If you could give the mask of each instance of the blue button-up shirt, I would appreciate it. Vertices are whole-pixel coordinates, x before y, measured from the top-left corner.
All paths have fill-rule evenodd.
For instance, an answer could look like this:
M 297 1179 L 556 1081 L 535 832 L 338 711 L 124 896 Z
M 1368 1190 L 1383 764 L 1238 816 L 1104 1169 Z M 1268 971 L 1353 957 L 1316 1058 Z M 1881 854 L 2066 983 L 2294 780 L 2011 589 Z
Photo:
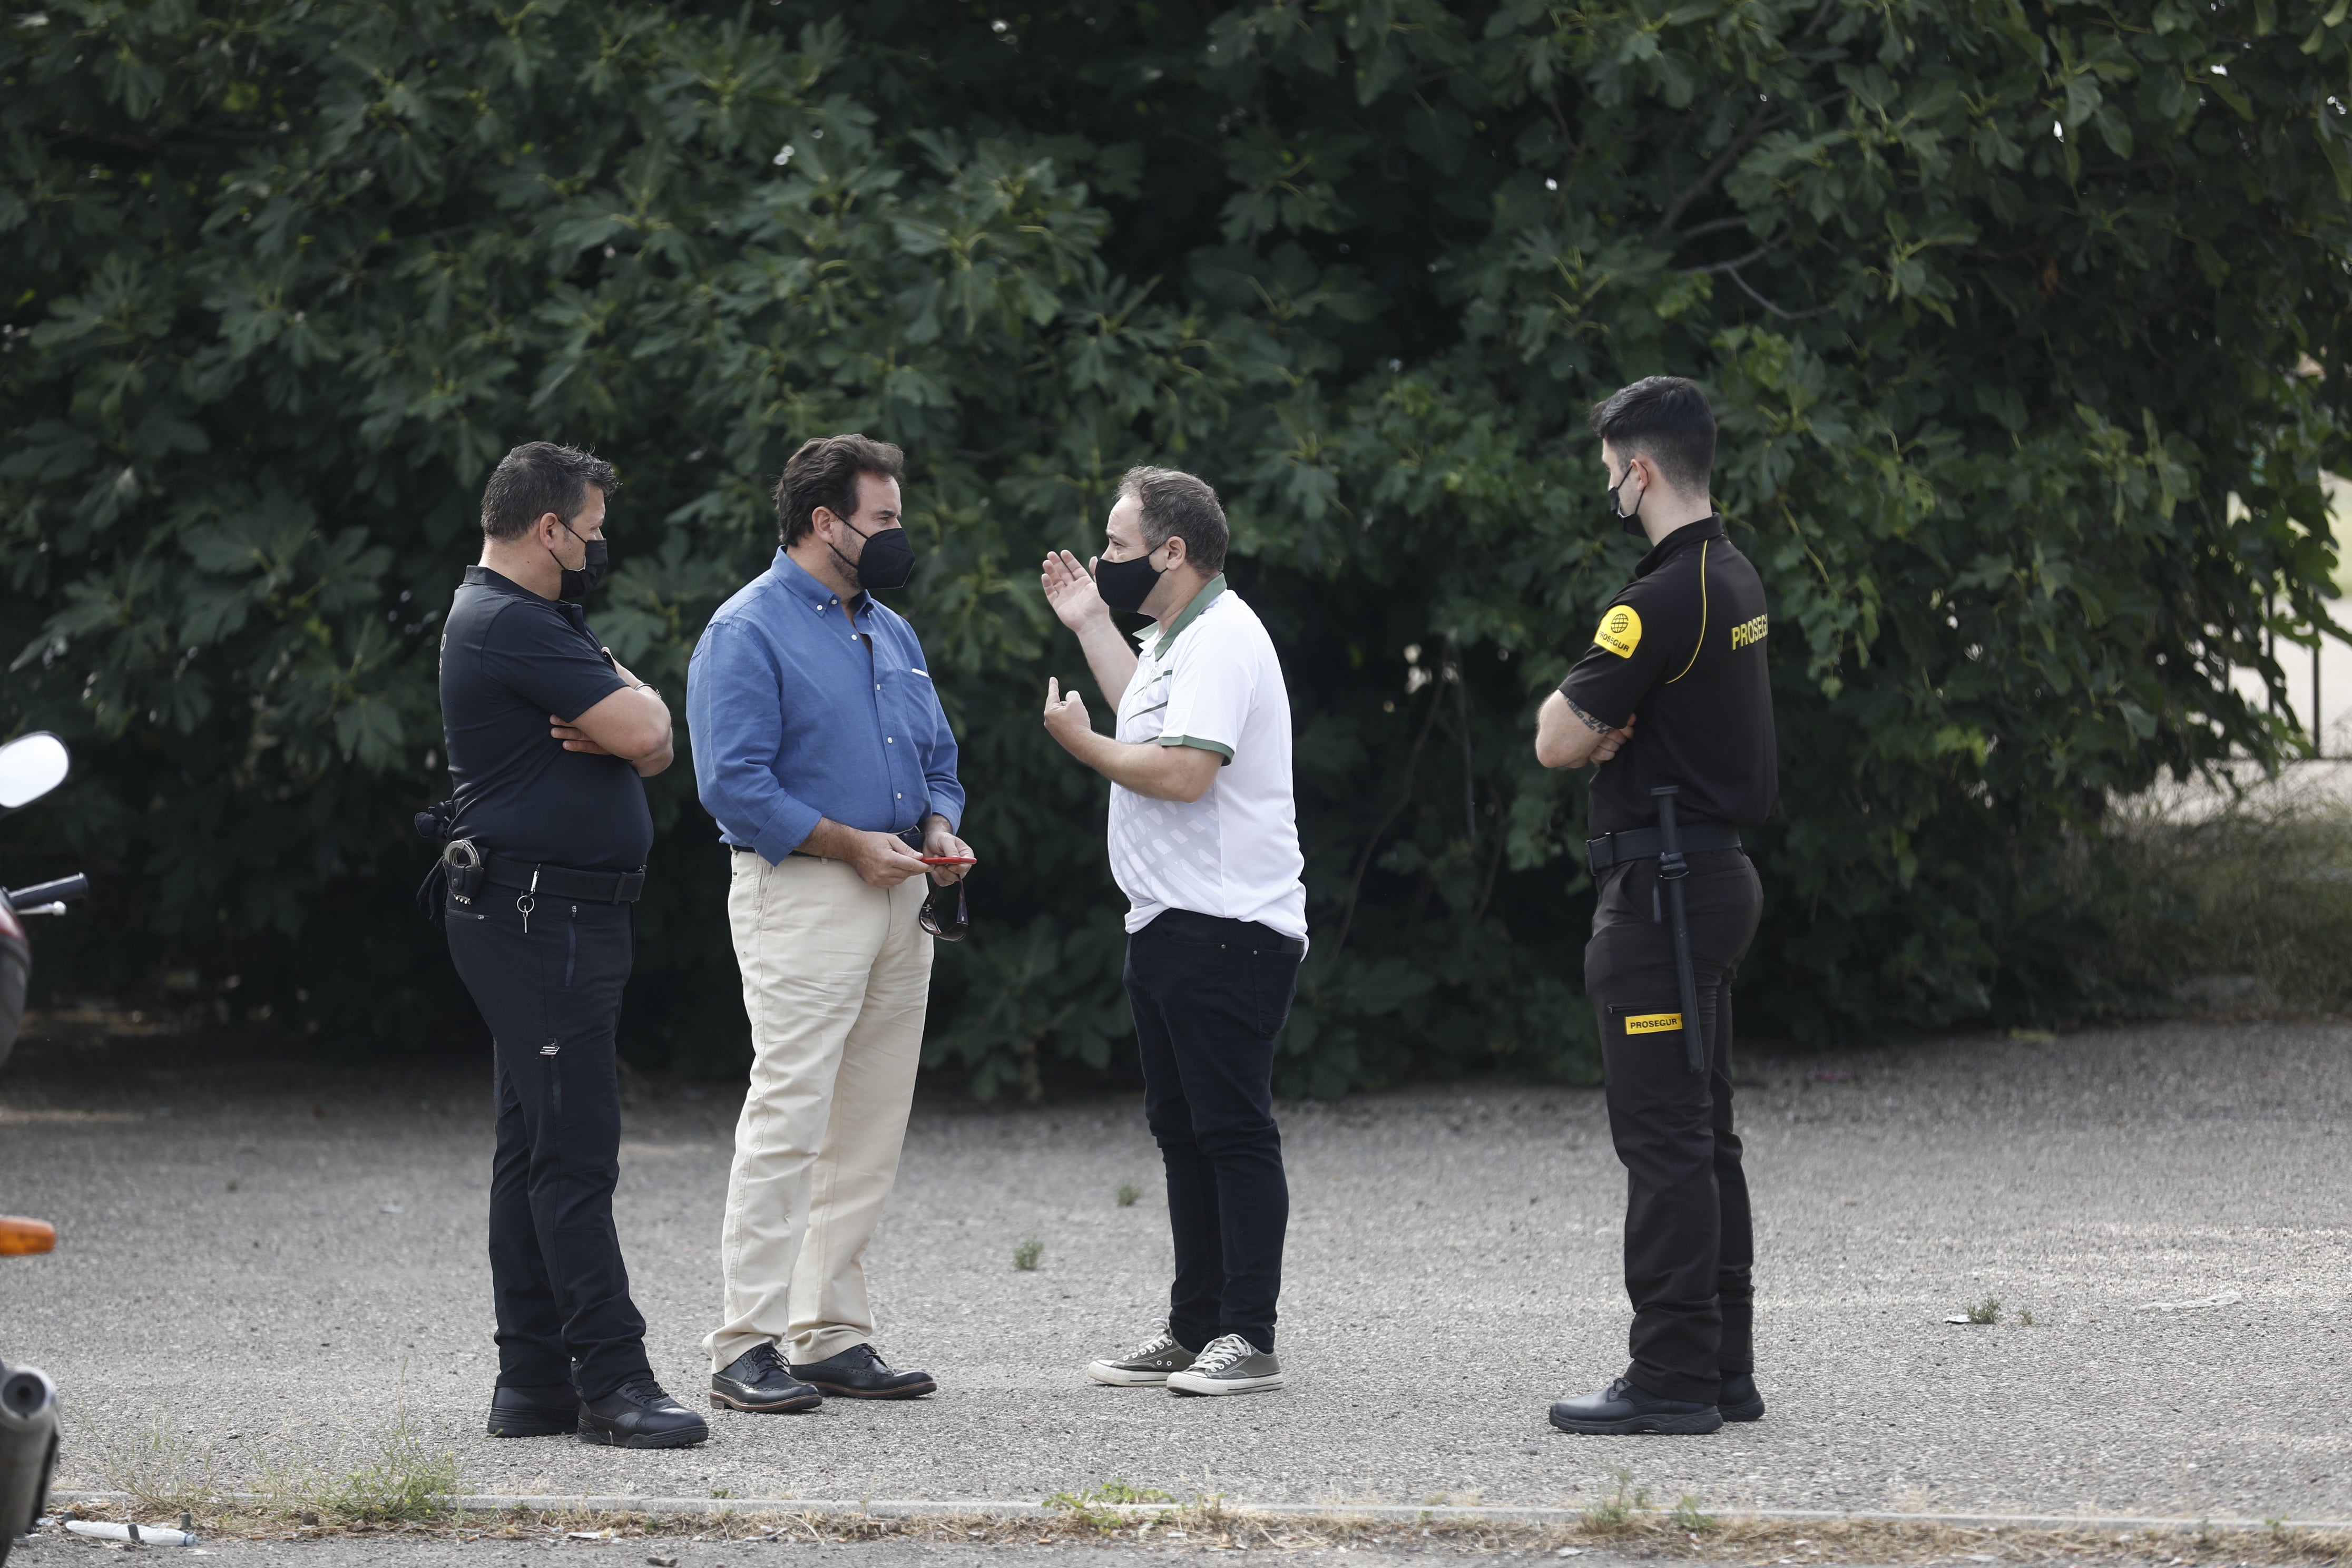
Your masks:
M 698 794 L 730 845 L 751 847 L 772 864 L 803 843 L 823 816 L 859 830 L 904 833 L 935 812 L 959 826 L 966 797 L 956 775 L 958 752 L 912 626 L 866 594 L 856 607 L 854 630 L 836 595 L 780 550 L 772 566 L 722 605 L 698 642 L 689 667 L 686 710 Z

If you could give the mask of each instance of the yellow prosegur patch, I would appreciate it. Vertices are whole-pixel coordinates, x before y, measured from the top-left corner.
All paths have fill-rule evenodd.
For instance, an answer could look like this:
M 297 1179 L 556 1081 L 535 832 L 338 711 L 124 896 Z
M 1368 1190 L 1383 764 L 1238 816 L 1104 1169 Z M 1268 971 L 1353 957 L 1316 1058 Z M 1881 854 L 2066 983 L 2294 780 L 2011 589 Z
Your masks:
M 1680 1031 L 1683 1027 L 1682 1014 L 1675 1012 L 1626 1016 L 1625 1021 L 1626 1035 L 1633 1036 Z
M 1620 657 L 1630 657 L 1635 650 L 1642 634 L 1642 624 L 1638 615 L 1630 605 L 1613 606 L 1606 612 L 1593 639 L 1597 645 Z
M 1731 631 L 1730 646 L 1734 651 L 1763 640 L 1769 634 L 1769 616 L 1760 615 L 1746 622 L 1734 626 Z

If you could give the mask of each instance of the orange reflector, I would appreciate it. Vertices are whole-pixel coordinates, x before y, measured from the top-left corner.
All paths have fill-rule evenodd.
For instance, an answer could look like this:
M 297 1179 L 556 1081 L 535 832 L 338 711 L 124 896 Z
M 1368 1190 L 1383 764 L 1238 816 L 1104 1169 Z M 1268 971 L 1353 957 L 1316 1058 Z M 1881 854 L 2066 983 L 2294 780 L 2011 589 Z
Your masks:
M 57 1242 L 54 1226 L 38 1220 L 0 1216 L 0 1256 L 20 1256 L 49 1253 Z

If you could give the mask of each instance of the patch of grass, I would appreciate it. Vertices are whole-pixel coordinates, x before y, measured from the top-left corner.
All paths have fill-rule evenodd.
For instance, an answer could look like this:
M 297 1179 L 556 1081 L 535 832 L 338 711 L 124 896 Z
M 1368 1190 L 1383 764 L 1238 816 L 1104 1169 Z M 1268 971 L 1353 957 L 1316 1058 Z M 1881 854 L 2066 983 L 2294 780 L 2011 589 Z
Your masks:
M 2031 1310 L 2021 1310 L 2016 1321 L 2019 1325 L 2029 1327 L 2035 1325 L 2035 1317 Z
M 1017 1244 L 1013 1252 L 1013 1261 L 1014 1268 L 1021 1271 L 1033 1271 L 1038 1268 L 1044 1250 L 1042 1241 L 1034 1237 L 1028 1237 Z
M 2002 1320 L 2003 1310 L 2001 1303 L 1995 1298 L 1988 1296 L 1965 1310 L 1968 1321 L 1972 1324 L 1984 1325 L 1999 1324 Z
M 224 1503 L 226 1491 L 218 1483 L 212 1457 L 189 1436 L 172 1428 L 168 1409 L 159 1410 L 138 1434 L 127 1443 L 110 1444 L 100 1454 L 99 1468 L 110 1488 L 128 1494 L 146 1514 L 213 1513 Z
M 356 1466 L 347 1468 L 352 1456 L 341 1451 L 324 1468 L 263 1464 L 253 1494 L 264 1515 L 309 1526 L 366 1527 L 427 1523 L 455 1516 L 458 1479 L 455 1451 L 433 1447 L 405 1407 L 404 1392 L 396 1401 L 392 1420 L 371 1437 Z
M 1044 1500 L 1046 1506 L 1067 1510 L 1075 1521 L 1099 1531 L 1116 1531 L 1127 1523 L 1123 1516 L 1111 1510 L 1118 1506 L 1174 1501 L 1171 1494 L 1153 1489 L 1136 1487 L 1116 1476 L 1096 1486 L 1054 1493 Z
M 1123 1182 L 1117 1187 L 1115 1195 L 1118 1207 L 1133 1207 L 1142 1195 L 1142 1188 L 1131 1182 Z
M 379 1436 L 377 1450 L 365 1462 L 326 1488 L 320 1500 L 325 1513 L 346 1523 L 404 1522 L 426 1521 L 451 1510 L 458 1481 L 454 1451 L 431 1448 L 409 1416 L 404 1400 L 396 1407 L 394 1420 Z
M 1589 1506 L 1580 1513 L 1586 1532 L 1597 1535 L 1620 1535 L 1637 1528 L 1651 1507 L 1647 1488 L 1634 1487 L 1631 1470 L 1621 1468 L 1612 1472 L 1614 1489 L 1612 1495 Z
M 1669 1516 L 1669 1521 L 1676 1528 L 1693 1534 L 1702 1534 L 1713 1531 L 1717 1528 L 1717 1520 L 1701 1510 L 1699 1500 L 1696 1494 L 1686 1492 L 1682 1494 Z

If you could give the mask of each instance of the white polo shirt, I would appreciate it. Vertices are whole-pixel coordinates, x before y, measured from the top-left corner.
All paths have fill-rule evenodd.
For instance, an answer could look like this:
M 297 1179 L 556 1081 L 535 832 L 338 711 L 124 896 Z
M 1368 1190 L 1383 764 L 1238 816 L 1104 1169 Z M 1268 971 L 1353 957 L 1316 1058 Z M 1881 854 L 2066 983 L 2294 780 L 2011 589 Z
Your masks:
M 1108 812 L 1108 847 L 1115 880 L 1131 900 L 1125 929 L 1136 932 L 1169 908 L 1264 924 L 1288 937 L 1306 938 L 1306 902 L 1293 792 L 1291 714 L 1279 659 L 1262 622 L 1219 575 L 1207 584 L 1165 633 L 1141 632 L 1137 670 L 1120 702 L 1115 739 L 1122 742 L 1194 746 L 1226 759 L 1208 791 L 1193 804 L 1152 799 L 1113 784 Z

